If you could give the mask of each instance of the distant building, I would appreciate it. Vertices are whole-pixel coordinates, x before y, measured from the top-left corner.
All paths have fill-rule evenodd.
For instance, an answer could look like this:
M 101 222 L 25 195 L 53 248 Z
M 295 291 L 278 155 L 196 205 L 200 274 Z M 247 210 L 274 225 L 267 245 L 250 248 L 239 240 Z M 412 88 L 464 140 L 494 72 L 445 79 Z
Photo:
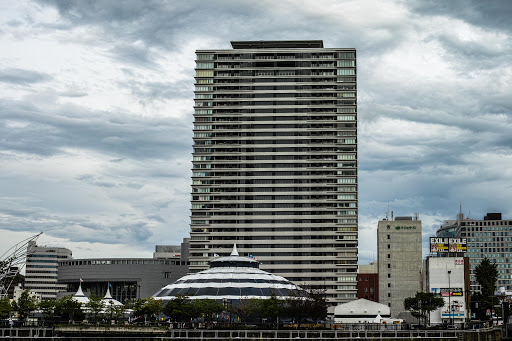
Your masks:
M 392 318 L 398 318 L 405 310 L 403 304 L 405 298 L 414 296 L 417 292 L 421 291 L 422 244 L 421 221 L 410 217 L 396 217 L 395 220 L 383 220 L 378 222 L 378 248 L 379 302 L 388 305 L 390 308 Z
M 359 265 L 359 272 L 357 276 L 357 296 L 359 299 L 361 298 L 376 302 L 378 302 L 379 297 L 378 290 L 379 285 L 378 280 L 378 262 L 373 262 L 367 265 Z
M 448 231 L 456 231 L 456 237 L 461 238 L 465 238 L 467 242 L 467 251 L 466 255 L 469 259 L 471 291 L 480 291 L 480 286 L 476 280 L 475 273 L 475 268 L 484 258 L 488 258 L 491 262 L 496 263 L 499 271 L 497 283 L 497 287 L 504 287 L 508 290 L 512 290 L 512 219 L 504 220 L 501 213 L 487 213 L 483 220 L 465 218 L 463 213 L 459 212 L 456 220 L 446 220 L 441 226 L 437 232 L 437 236 L 442 236 Z
M 435 311 L 430 313 L 430 324 L 438 324 L 442 323 L 460 325 L 468 318 L 469 300 L 468 289 L 469 291 L 469 269 L 466 258 L 460 254 L 452 253 L 445 256 L 439 255 L 426 257 L 424 268 L 425 280 L 425 292 L 431 292 L 440 295 L 445 301 L 445 305 Z
M 35 241 L 30 241 L 27 252 L 25 278 L 24 289 L 27 289 L 34 293 L 39 294 L 42 300 L 56 299 L 57 293 L 66 290 L 66 286 L 58 283 L 58 266 L 59 262 L 68 259 L 72 258 L 72 252 L 68 249 L 60 247 L 55 247 L 37 246 Z
M 110 290 L 112 298 L 125 304 L 130 301 L 152 296 L 157 291 L 166 285 L 173 282 L 187 274 L 188 270 L 188 262 L 186 258 L 182 258 L 181 254 L 188 254 L 188 244 L 186 239 L 179 252 L 169 251 L 170 250 L 179 250 L 181 246 L 156 246 L 154 255 L 160 258 L 106 258 L 84 259 L 71 259 L 60 262 L 58 282 L 66 289 L 66 295 L 73 294 L 78 291 L 81 279 L 83 280 L 81 286 L 86 296 L 93 294 L 97 296 L 103 296 L 111 284 Z

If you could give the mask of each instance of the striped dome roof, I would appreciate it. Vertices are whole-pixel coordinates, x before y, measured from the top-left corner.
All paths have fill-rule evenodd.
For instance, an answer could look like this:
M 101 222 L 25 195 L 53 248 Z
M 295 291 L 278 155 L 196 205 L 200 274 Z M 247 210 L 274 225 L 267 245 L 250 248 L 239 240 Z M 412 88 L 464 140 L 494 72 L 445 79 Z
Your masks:
M 225 299 L 232 300 L 238 300 L 242 298 L 269 298 L 273 293 L 280 298 L 301 295 L 303 290 L 283 277 L 272 274 L 259 269 L 259 262 L 252 258 L 239 256 L 235 245 L 234 249 L 230 256 L 216 259 L 210 262 L 210 269 L 193 274 L 184 276 L 175 282 L 161 289 L 152 296 L 156 299 L 169 300 L 174 298 L 178 295 L 187 295 L 191 299 L 201 299 L 205 298 L 210 299 L 221 300 Z

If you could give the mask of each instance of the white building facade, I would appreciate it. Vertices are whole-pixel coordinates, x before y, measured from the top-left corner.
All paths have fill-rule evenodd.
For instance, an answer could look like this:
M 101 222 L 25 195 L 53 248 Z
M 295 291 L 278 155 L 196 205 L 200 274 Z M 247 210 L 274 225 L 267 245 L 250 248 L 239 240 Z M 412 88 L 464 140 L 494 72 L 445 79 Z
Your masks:
M 463 323 L 468 316 L 468 299 L 469 289 L 468 285 L 469 279 L 467 258 L 459 256 L 453 257 L 439 257 L 429 256 L 425 261 L 425 292 L 431 292 L 443 297 L 446 305 L 430 313 L 430 324 L 443 324 L 455 325 Z
M 58 284 L 58 263 L 60 261 L 72 258 L 72 252 L 68 249 L 60 247 L 55 247 L 37 246 L 35 242 L 30 242 L 27 251 L 25 279 L 24 289 L 28 289 L 32 292 L 39 294 L 42 300 L 57 299 L 57 292 L 66 291 L 66 285 Z

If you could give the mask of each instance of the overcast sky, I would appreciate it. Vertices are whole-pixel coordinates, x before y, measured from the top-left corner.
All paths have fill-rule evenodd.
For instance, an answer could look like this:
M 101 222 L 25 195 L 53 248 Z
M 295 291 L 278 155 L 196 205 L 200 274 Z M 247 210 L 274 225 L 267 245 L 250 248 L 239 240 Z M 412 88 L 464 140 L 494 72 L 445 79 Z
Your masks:
M 461 201 L 464 214 L 481 220 L 486 212 L 502 212 L 505 218 L 512 219 L 512 1 L 382 1 L 283 1 L 142 1 L 0 1 L 0 193 L 0 253 L 30 235 L 43 231 L 38 243 L 69 247 L 76 258 L 112 256 L 150 256 L 155 244 L 178 244 L 188 235 L 189 223 L 194 66 L 195 49 L 230 49 L 230 40 L 322 39 L 325 47 L 356 48 L 358 60 L 359 194 L 360 264 L 376 258 L 376 226 L 390 208 L 396 216 L 420 214 L 425 241 L 445 219 L 454 219 Z

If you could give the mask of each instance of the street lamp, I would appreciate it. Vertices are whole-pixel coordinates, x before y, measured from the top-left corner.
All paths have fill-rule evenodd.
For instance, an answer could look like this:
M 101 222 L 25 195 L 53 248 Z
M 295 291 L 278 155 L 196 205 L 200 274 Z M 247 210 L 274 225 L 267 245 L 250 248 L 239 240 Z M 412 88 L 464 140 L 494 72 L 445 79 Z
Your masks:
M 449 289 L 448 293 L 449 301 L 449 308 L 448 312 L 449 312 L 450 323 L 453 327 L 452 313 L 451 304 L 451 285 L 450 278 L 451 270 L 448 270 L 448 282 Z

